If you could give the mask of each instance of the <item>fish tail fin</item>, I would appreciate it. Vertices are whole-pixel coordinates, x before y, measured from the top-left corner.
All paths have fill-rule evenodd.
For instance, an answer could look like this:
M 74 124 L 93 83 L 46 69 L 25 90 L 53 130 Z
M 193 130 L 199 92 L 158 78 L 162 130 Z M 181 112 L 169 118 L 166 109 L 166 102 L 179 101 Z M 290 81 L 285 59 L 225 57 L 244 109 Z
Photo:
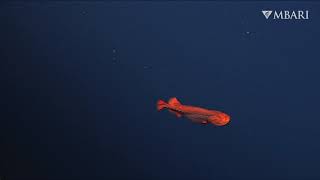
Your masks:
M 159 111 L 167 107 L 168 104 L 164 101 L 162 100 L 158 100 L 157 105 L 157 110 Z

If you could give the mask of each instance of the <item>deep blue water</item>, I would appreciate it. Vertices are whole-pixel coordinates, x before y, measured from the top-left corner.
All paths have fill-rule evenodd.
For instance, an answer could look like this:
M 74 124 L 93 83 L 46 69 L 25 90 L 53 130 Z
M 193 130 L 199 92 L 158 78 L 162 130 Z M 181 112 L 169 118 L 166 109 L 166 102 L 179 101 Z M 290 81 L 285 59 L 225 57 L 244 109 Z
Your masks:
M 35 3 L 9 3 L 0 5 L 0 31 L 2 98 L 1 137 L 0 175 L 7 175 L 7 179 L 122 179 L 153 180 L 194 179 L 198 180 L 265 179 L 319 179 L 320 146 L 319 139 L 320 61 L 319 57 L 320 3 L 266 2 L 127 2 L 65 3 L 61 2 Z M 175 96 L 183 103 L 224 111 L 231 115 L 231 125 L 224 127 L 217 127 L 196 125 L 185 119 L 179 119 L 167 112 L 157 112 L 155 106 L 157 99 L 167 99 Z M 267 8 L 274 9 L 309 9 L 311 18 L 306 21 L 274 21 L 265 19 L 260 11 Z

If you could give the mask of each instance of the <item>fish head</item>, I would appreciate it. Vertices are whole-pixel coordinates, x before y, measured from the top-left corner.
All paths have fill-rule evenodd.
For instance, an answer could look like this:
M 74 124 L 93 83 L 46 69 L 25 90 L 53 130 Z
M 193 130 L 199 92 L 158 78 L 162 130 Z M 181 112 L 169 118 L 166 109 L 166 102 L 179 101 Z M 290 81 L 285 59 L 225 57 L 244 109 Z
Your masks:
M 230 122 L 230 118 L 231 119 L 229 115 L 225 114 L 226 113 L 219 112 L 219 114 L 212 116 L 211 116 L 208 118 L 209 122 L 210 122 L 215 125 L 218 126 L 222 126 L 226 125 Z

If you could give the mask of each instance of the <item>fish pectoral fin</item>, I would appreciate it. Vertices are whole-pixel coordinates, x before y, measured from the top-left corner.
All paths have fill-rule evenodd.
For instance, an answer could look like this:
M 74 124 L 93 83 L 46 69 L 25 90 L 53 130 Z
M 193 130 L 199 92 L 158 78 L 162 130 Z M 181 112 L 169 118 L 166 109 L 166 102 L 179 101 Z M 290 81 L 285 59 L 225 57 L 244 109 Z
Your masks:
M 196 123 L 203 123 L 201 122 L 205 121 L 202 117 L 198 115 L 189 114 L 184 116 L 188 117 L 187 118 L 191 120 L 191 122 Z
M 182 114 L 176 111 L 168 109 L 170 110 L 168 111 L 174 114 L 179 118 L 183 115 Z
M 209 122 L 206 121 L 202 121 L 201 124 L 207 124 Z

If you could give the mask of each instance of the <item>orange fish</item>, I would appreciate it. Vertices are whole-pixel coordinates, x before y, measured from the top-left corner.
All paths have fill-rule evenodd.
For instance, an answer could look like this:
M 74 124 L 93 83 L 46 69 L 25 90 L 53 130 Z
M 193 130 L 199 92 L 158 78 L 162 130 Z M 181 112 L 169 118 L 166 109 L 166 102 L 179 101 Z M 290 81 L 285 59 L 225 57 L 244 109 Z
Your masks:
M 157 105 L 157 107 L 158 111 L 159 111 L 165 108 L 175 115 L 180 118 L 180 117 L 184 116 L 189 119 L 193 122 L 201 124 L 206 124 L 211 123 L 217 126 L 223 126 L 229 123 L 230 121 L 230 116 L 222 112 L 214 110 L 210 110 L 198 107 L 183 105 L 179 102 L 177 98 L 173 97 L 173 98 L 169 99 L 168 103 L 162 100 L 158 100 Z

